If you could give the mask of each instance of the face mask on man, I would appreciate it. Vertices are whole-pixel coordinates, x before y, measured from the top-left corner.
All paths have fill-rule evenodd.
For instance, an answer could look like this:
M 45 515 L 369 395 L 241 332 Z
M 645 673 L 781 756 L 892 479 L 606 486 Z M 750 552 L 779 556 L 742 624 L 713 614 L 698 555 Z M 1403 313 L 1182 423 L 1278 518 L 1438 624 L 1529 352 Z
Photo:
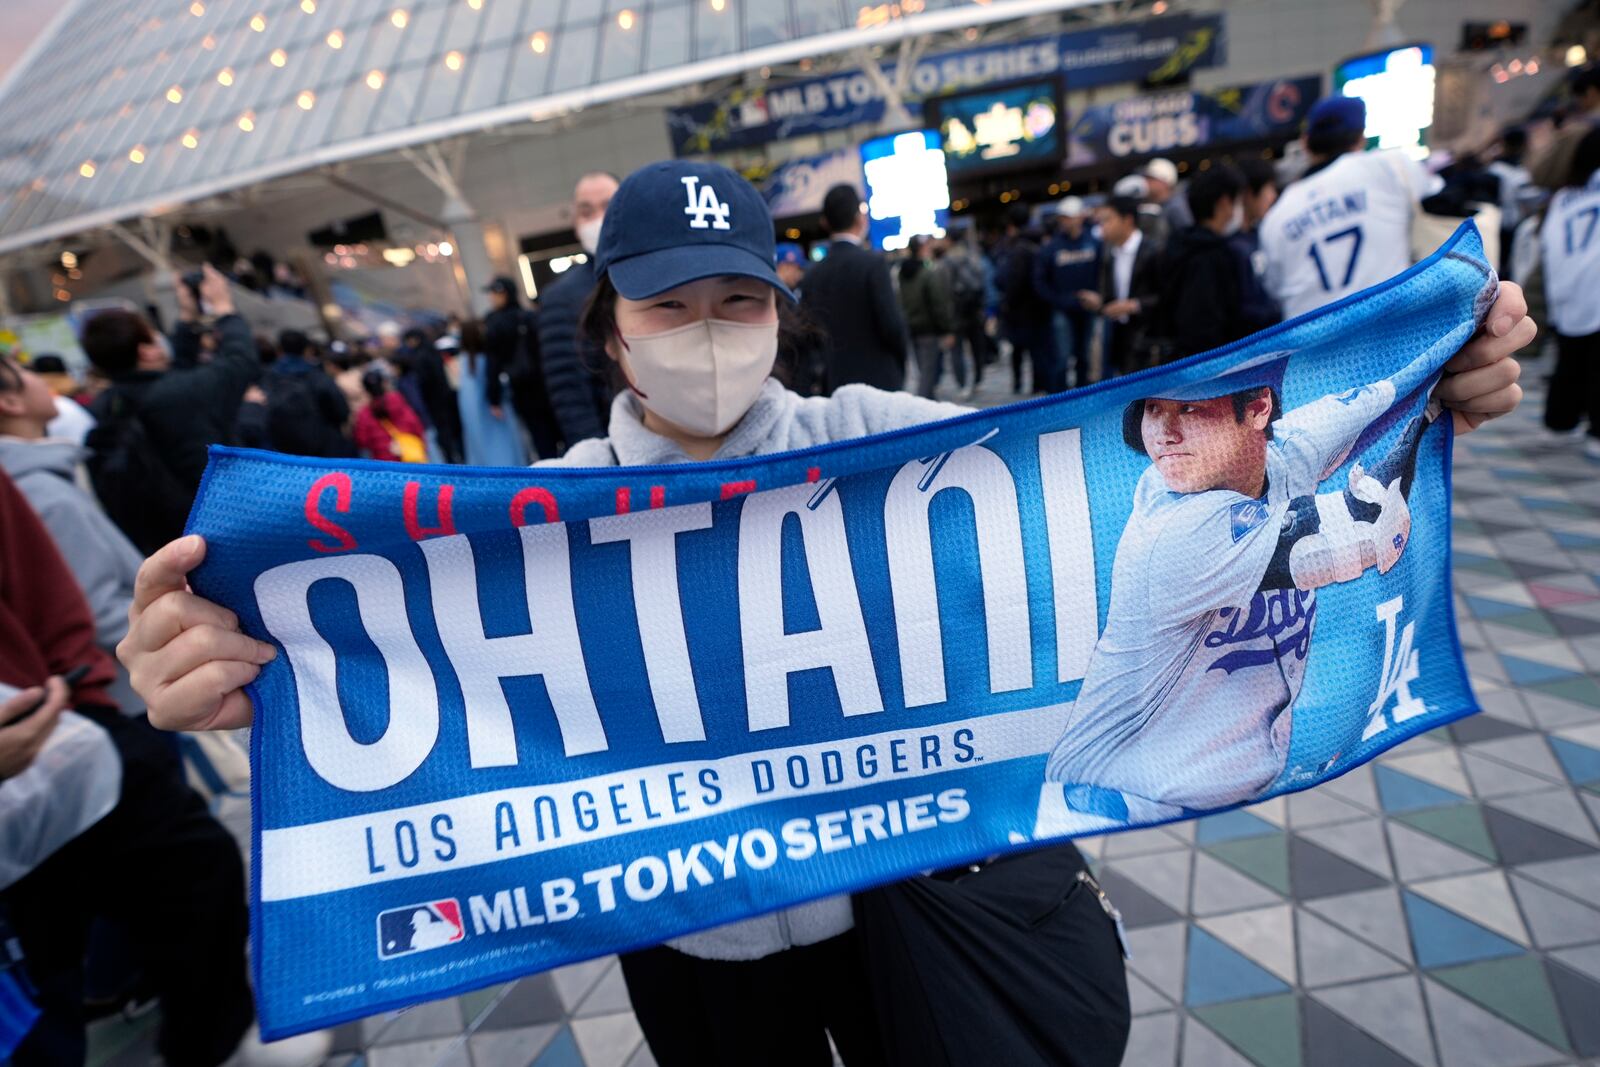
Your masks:
M 597 249 L 604 219 L 603 215 L 594 218 L 576 223 L 574 229 L 582 248 L 588 255 L 593 256 Z
M 646 335 L 622 335 L 631 384 L 649 410 L 685 430 L 703 437 L 720 436 L 736 424 L 754 403 L 774 365 L 778 348 L 778 323 L 750 324 L 707 318 L 672 330 Z

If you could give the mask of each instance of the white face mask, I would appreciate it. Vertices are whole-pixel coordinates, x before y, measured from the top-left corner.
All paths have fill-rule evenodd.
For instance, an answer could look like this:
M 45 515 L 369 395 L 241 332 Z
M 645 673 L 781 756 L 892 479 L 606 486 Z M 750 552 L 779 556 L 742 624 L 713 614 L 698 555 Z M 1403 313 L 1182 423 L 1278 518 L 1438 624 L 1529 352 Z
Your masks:
M 584 251 L 591 256 L 595 254 L 598 244 L 604 219 L 603 215 L 593 219 L 577 223 L 574 227 L 575 232 Z
M 778 346 L 778 323 L 748 324 L 708 318 L 665 332 L 639 336 L 624 335 L 627 368 L 634 388 L 649 411 L 694 434 L 705 437 L 720 436 L 738 422 L 755 401 L 775 363 Z

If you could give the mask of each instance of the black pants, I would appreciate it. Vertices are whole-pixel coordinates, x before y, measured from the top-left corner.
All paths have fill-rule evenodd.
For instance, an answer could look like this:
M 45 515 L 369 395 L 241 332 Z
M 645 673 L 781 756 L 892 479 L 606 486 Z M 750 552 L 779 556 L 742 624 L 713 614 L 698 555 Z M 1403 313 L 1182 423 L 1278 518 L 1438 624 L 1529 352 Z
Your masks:
M 14 1055 L 14 1067 L 71 1067 L 84 1062 L 83 963 L 91 921 L 104 916 L 126 932 L 160 999 L 163 1016 L 158 1047 L 168 1067 L 212 1067 L 230 1056 L 254 1018 L 245 960 L 247 921 L 243 867 L 235 841 L 207 812 L 204 802 L 183 781 L 173 746 L 145 722 L 109 713 L 92 716 L 110 731 L 123 762 L 123 789 L 118 807 L 0 895 L 0 900 L 21 940 L 27 973 L 38 989 L 42 1016 Z
M 829 1033 L 848 1067 L 881 1067 L 886 1063 L 856 933 L 852 932 L 813 945 L 794 948 L 752 961 L 707 961 L 661 946 L 621 956 L 622 969 L 637 1018 L 659 1067 L 745 1067 L 757 1063 L 772 1067 L 830 1067 Z
M 1022 359 L 1025 354 L 1031 363 L 1033 374 L 1032 392 L 1039 393 L 1060 391 L 1064 386 L 1064 366 L 1061 355 L 1057 351 L 1053 323 L 1048 317 L 1038 322 L 1016 323 L 1008 326 L 1007 335 L 1013 347 L 1012 360 L 1014 392 L 1020 392 Z
M 1589 437 L 1600 439 L 1600 332 L 1579 336 L 1557 334 L 1558 356 L 1554 373 L 1549 383 L 1544 420 L 1549 429 L 1562 432 L 1574 430 L 1587 418 Z
M 1071 348 L 1071 357 L 1074 370 L 1073 387 L 1081 387 L 1091 383 L 1091 364 L 1092 330 L 1098 319 L 1089 312 L 1063 312 L 1067 330 L 1067 335 Z M 1061 388 L 1065 388 L 1065 368 L 1063 364 Z

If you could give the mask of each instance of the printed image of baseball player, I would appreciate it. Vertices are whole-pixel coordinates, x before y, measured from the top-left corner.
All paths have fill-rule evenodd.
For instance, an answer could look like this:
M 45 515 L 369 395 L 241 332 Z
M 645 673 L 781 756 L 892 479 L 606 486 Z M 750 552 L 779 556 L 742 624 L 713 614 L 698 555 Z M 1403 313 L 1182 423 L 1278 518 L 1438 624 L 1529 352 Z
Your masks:
M 1345 461 L 1361 434 L 1394 404 L 1397 382 L 1388 379 L 1281 412 L 1281 356 L 1224 378 L 1131 403 L 1123 414 L 1123 440 L 1152 461 L 1135 486 L 1133 507 L 1115 554 L 1107 621 L 1064 731 L 1047 762 L 1036 837 L 1174 818 L 1251 799 L 1277 779 L 1286 764 L 1294 703 L 1303 683 L 1317 610 L 1316 589 L 1394 567 L 1409 541 L 1408 497 L 1420 441 L 1437 408 L 1411 422 L 1391 452 L 1369 468 L 1354 464 L 1344 485 L 1319 485 Z

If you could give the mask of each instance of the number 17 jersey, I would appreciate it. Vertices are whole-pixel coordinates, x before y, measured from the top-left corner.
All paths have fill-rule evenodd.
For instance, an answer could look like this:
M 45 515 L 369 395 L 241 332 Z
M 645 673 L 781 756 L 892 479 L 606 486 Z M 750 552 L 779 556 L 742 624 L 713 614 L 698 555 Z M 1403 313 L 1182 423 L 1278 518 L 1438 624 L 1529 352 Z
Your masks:
M 1287 186 L 1260 226 L 1260 243 L 1266 259 L 1265 286 L 1282 307 L 1286 319 L 1311 311 L 1394 276 L 1411 265 L 1410 228 L 1419 200 L 1432 192 L 1434 181 L 1420 165 L 1397 150 L 1345 154 L 1314 173 Z

